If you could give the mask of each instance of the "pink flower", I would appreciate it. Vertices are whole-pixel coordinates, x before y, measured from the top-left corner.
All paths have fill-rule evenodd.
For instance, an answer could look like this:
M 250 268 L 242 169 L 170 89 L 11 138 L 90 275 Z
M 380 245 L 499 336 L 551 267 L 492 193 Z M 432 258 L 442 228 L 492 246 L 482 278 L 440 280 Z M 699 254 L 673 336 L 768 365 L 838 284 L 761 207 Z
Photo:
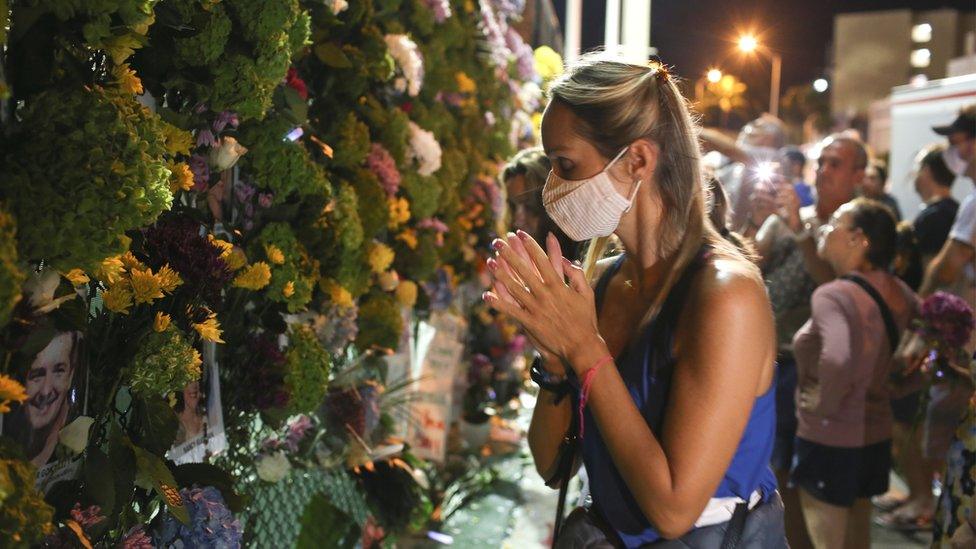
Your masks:
M 213 123 L 212 127 L 214 132 L 219 133 L 223 131 L 225 127 L 229 125 L 232 128 L 236 129 L 239 124 L 239 119 L 237 114 L 232 111 L 227 111 L 225 110 L 219 114 L 217 118 Z
M 440 234 L 448 232 L 449 230 L 448 226 L 442 221 L 436 218 L 428 218 L 423 220 L 418 223 L 418 227 L 422 229 L 430 229 Z
M 76 521 L 83 529 L 87 529 L 104 520 L 106 518 L 101 515 L 101 510 L 99 506 L 95 505 L 90 506 L 83 510 L 81 508 L 80 503 L 76 503 L 74 507 L 70 512 L 72 519 Z
M 145 533 L 143 525 L 139 525 L 130 529 L 121 541 L 119 547 L 121 549 L 153 549 L 152 539 Z
M 214 147 L 217 145 L 217 141 L 215 137 L 213 132 L 209 129 L 203 129 L 198 131 L 197 136 L 196 142 L 197 146 L 203 146 Z
M 366 165 L 378 178 L 389 196 L 393 196 L 397 193 L 401 180 L 401 175 L 397 168 L 395 161 L 389 152 L 381 145 L 377 143 L 373 143 L 369 154 L 366 160 Z
M 273 200 L 273 193 L 258 193 L 258 204 L 263 208 L 270 208 L 272 204 Z
M 209 165 L 206 157 L 199 154 L 193 154 L 188 163 L 194 177 L 194 183 L 193 190 L 197 192 L 202 192 L 208 189 L 210 173 Z

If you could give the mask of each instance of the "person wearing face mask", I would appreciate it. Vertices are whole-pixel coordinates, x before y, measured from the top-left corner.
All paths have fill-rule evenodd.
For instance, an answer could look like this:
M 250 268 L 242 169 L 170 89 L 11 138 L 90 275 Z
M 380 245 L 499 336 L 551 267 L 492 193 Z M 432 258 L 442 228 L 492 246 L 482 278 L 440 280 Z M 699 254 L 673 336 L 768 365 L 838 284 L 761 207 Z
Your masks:
M 859 548 L 870 547 L 870 497 L 887 491 L 891 461 L 892 413 L 888 382 L 895 350 L 918 309 L 917 298 L 907 285 L 887 270 L 894 258 L 897 238 L 895 220 L 889 209 L 877 201 L 860 198 L 840 207 L 821 229 L 817 253 L 830 264 L 839 278 L 819 287 L 812 296 L 811 317 L 795 335 L 793 344 L 798 376 L 796 396 L 798 427 L 791 481 L 799 487 L 802 510 L 811 540 L 817 549 Z
M 553 83 L 542 124 L 543 146 L 554 167 L 542 193 L 546 211 L 571 239 L 591 241 L 582 267 L 563 259 L 557 240 L 551 234 L 541 246 L 524 231 L 492 242 L 498 256 L 487 261 L 494 285 L 483 297 L 492 307 L 518 320 L 541 352 L 532 376 L 542 386 L 527 438 L 537 469 L 550 486 L 566 485 L 573 473 L 574 444 L 561 444 L 575 435 L 588 478 L 592 506 L 574 510 L 557 533 L 555 547 L 720 547 L 723 542 L 740 547 L 785 547 L 781 503 L 769 462 L 775 423 L 773 377 L 775 352 L 773 320 L 759 270 L 708 223 L 696 131 L 686 103 L 669 72 L 659 64 L 643 65 L 588 53 Z M 609 236 L 618 236 L 624 252 L 604 260 Z

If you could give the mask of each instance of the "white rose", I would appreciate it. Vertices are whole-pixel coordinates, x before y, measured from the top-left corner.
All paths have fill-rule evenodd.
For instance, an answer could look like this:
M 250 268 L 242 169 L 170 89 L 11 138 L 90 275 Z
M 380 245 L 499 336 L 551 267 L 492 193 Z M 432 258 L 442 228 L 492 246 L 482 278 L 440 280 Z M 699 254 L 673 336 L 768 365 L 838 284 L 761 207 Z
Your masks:
M 348 4 L 347 0 L 331 0 L 330 7 L 332 12 L 337 15 L 348 8 Z
M 291 470 L 291 466 L 290 462 L 283 451 L 279 451 L 271 455 L 265 455 L 258 459 L 256 464 L 257 474 L 259 478 L 265 481 L 275 483 L 281 480 L 287 476 Z
M 59 435 L 59 442 L 74 454 L 79 454 L 84 451 L 87 445 L 89 432 L 94 420 L 92 417 L 84 416 L 80 416 L 60 430 Z
M 234 166 L 240 157 L 246 153 L 248 149 L 239 143 L 234 137 L 228 136 L 223 136 L 220 142 L 220 146 L 210 150 L 209 161 L 215 171 L 224 171 Z

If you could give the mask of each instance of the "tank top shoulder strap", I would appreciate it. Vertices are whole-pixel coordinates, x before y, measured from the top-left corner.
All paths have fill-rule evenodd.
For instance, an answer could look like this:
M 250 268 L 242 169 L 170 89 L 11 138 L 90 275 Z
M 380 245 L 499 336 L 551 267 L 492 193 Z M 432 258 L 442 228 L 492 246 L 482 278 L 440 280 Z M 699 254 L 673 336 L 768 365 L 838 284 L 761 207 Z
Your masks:
M 659 324 L 671 325 L 677 321 L 677 317 L 685 302 L 695 275 L 707 262 L 712 253 L 711 245 L 703 244 L 696 255 L 684 270 L 677 281 L 668 294 L 655 321 Z
M 594 289 L 596 309 L 598 313 L 602 310 L 603 299 L 610 281 L 613 277 L 620 269 L 625 259 L 625 254 L 620 254 L 607 268 L 598 279 Z

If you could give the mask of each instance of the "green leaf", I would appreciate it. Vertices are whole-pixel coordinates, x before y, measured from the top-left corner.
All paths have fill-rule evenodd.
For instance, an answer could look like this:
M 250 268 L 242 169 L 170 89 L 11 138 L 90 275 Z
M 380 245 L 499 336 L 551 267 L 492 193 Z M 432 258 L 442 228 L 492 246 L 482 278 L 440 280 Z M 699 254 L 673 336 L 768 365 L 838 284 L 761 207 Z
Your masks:
M 317 549 L 321 547 L 327 547 L 341 549 L 354 547 L 359 538 L 360 531 L 353 520 L 334 506 L 324 493 L 314 495 L 305 508 L 301 521 L 301 530 L 296 545 L 296 549 Z
M 181 487 L 188 488 L 195 484 L 202 486 L 212 486 L 220 492 L 229 509 L 235 513 L 239 513 L 244 510 L 248 498 L 236 492 L 233 487 L 236 480 L 229 473 L 213 465 L 205 463 L 191 463 L 178 466 L 173 471 L 174 477 Z
M 166 503 L 170 513 L 184 524 L 189 524 L 190 520 L 188 512 L 182 501 L 177 483 L 172 473 L 160 457 L 138 446 L 132 445 L 132 449 L 135 454 L 137 468 L 140 474 L 151 479 L 153 483 L 153 487 L 162 500 Z
M 83 472 L 83 478 L 87 493 L 95 500 L 102 509 L 111 511 L 115 509 L 116 502 L 114 478 L 112 465 L 108 456 L 100 449 L 96 447 L 89 447 L 86 454 Z
M 111 464 L 111 473 L 114 484 L 113 490 L 115 505 L 106 516 L 117 516 L 121 513 L 124 506 L 130 501 L 135 485 L 136 465 L 134 453 L 124 440 L 118 427 L 113 425 L 109 440 L 108 457 Z
M 179 425 L 178 418 L 173 410 L 164 399 L 160 397 L 151 396 L 146 398 L 140 398 L 136 400 L 138 412 L 143 419 L 140 435 L 139 444 L 154 454 L 163 455 L 169 450 L 175 440 Z
M 348 57 L 339 46 L 330 42 L 318 44 L 314 49 L 314 52 L 321 61 L 328 66 L 335 68 L 351 68 L 352 64 Z

